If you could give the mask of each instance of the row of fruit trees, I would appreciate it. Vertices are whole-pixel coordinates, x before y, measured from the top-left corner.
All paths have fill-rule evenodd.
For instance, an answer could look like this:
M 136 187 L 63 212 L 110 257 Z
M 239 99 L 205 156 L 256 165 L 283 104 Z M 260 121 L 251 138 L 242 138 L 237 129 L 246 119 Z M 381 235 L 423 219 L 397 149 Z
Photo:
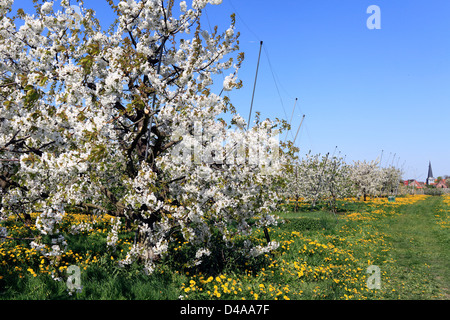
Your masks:
M 286 197 L 295 201 L 295 211 L 300 200 L 310 202 L 314 206 L 317 201 L 324 200 L 329 203 L 330 209 L 336 211 L 336 200 L 354 197 L 367 199 L 367 196 L 383 196 L 396 195 L 401 177 L 401 170 L 393 166 L 381 167 L 378 161 L 356 161 L 351 164 L 346 163 L 344 158 L 339 156 L 330 156 L 329 153 L 325 155 L 318 154 L 314 155 L 308 154 L 303 158 L 295 162 L 290 167 L 291 171 L 287 178 L 288 182 L 286 190 Z

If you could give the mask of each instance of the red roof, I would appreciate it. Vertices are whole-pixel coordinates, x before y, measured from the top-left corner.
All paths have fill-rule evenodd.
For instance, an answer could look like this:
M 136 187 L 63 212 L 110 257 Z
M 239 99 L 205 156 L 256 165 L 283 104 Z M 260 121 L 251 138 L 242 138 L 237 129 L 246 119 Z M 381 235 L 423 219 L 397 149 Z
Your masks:
M 407 186 L 409 186 L 417 188 L 423 188 L 423 183 L 421 183 L 413 179 L 406 181 L 403 183 Z
M 439 181 L 440 182 L 436 184 L 436 187 L 439 188 L 448 188 L 446 184 L 446 179 L 443 179 Z

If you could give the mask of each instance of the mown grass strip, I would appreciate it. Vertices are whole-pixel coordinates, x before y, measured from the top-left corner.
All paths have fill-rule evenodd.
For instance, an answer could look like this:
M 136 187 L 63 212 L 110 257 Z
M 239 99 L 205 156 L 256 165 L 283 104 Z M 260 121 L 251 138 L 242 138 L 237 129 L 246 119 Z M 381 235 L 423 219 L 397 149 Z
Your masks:
M 441 227 L 437 222 L 435 216 L 443 207 L 442 197 L 433 196 L 415 204 L 403 206 L 398 209 L 399 213 L 391 217 L 382 227 L 389 235 L 389 240 L 392 245 L 391 255 L 396 264 L 394 280 L 395 278 L 402 291 L 401 297 L 408 299 L 425 299 L 430 298 L 449 299 L 450 275 L 450 234 L 447 229 Z

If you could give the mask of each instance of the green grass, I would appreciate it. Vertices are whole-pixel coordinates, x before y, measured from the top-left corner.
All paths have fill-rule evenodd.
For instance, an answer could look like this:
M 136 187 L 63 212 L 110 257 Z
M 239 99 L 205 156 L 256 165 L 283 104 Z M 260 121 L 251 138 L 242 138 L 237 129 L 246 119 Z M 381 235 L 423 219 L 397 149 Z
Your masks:
M 442 197 L 434 196 L 412 206 L 406 206 L 400 209 L 400 214 L 391 218 L 385 228 L 390 236 L 389 240 L 392 244 L 393 249 L 391 253 L 396 262 L 396 267 L 394 271 L 396 275 L 395 280 L 405 293 L 407 299 L 419 299 L 438 292 L 442 293 L 446 299 L 450 298 L 449 292 L 450 284 L 450 232 L 437 224 L 435 218 L 436 213 L 443 206 L 442 201 Z
M 63 257 L 56 271 L 61 280 L 56 282 L 46 270 L 54 268 L 47 263 L 42 264 L 40 257 L 27 249 L 26 243 L 7 241 L 0 243 L 0 299 L 135 299 L 139 300 L 188 299 L 368 299 L 449 299 L 448 290 L 450 282 L 449 263 L 450 259 L 450 234 L 441 222 L 450 211 L 450 206 L 443 203 L 442 197 L 434 196 L 410 204 L 406 202 L 400 205 L 401 198 L 396 203 L 378 202 L 340 202 L 337 214 L 329 213 L 325 207 L 302 207 L 299 212 L 277 212 L 280 217 L 278 226 L 269 228 L 270 239 L 280 242 L 280 247 L 271 254 L 250 259 L 237 257 L 233 248 L 221 248 L 213 258 L 224 259 L 220 261 L 210 260 L 207 268 L 200 269 L 179 267 L 184 253 L 182 245 L 167 261 L 167 265 L 158 269 L 151 275 L 144 274 L 138 265 L 132 265 L 128 268 L 119 268 L 115 262 L 125 254 L 119 250 L 125 248 L 132 234 L 125 235 L 117 252 L 106 251 L 106 225 L 99 225 L 99 230 L 80 236 L 68 236 L 69 247 L 72 251 Z M 80 265 L 82 292 L 70 294 L 67 289 L 65 268 L 70 264 Z M 381 289 L 369 289 L 366 282 L 368 275 L 366 271 L 369 265 L 378 265 L 381 272 Z M 252 240 L 262 245 L 266 242 L 263 230 L 257 230 Z M 34 269 L 34 273 L 28 272 L 28 268 Z

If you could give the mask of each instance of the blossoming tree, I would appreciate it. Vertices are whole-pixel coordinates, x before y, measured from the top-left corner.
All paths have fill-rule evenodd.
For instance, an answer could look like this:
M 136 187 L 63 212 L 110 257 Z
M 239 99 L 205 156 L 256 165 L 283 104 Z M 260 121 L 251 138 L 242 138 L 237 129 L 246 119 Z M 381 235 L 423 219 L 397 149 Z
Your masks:
M 394 195 L 397 193 L 399 184 L 402 176 L 402 170 L 392 165 L 391 166 L 380 168 L 381 174 L 381 178 L 380 193 L 383 194 L 390 195 Z
M 351 195 L 354 190 L 350 178 L 350 167 L 347 165 L 342 157 L 318 154 L 314 155 L 307 153 L 297 164 L 293 165 L 292 175 L 288 178 L 289 182 L 287 185 L 288 191 L 288 195 L 296 200 L 295 207 L 295 211 L 297 211 L 298 201 L 301 199 L 311 203 L 313 207 L 319 201 L 326 201 L 329 205 L 331 210 L 335 213 L 336 207 L 336 200 L 346 197 Z
M 351 176 L 350 178 L 354 185 L 356 189 L 356 197 L 363 197 L 363 200 L 366 201 L 368 195 L 376 195 L 381 185 L 382 181 L 382 175 L 378 165 L 378 161 L 377 160 L 373 161 L 355 161 L 351 167 Z
M 83 1 L 77 1 L 78 11 L 66 0 L 59 3 L 37 1 L 36 12 L 32 15 L 20 10 L 11 18 L 12 0 L 0 0 L 0 185 L 2 192 L 1 220 L 13 215 L 24 220 L 30 212 L 40 212 L 35 225 L 44 237 L 36 237 L 31 245 L 49 257 L 60 255 L 67 243 L 58 226 L 69 208 L 115 216 L 113 229 L 108 238 L 108 246 L 115 246 L 122 221 L 129 227 L 136 226 L 137 240 L 121 264 L 125 265 L 138 259 L 144 262 L 146 272 L 152 272 L 158 259 L 166 255 L 172 242 L 181 238 L 197 249 L 189 264 L 198 264 L 211 252 L 213 236 L 218 234 L 221 241 L 232 243 L 240 236 L 250 235 L 255 227 L 264 228 L 277 222 L 271 214 L 278 199 L 276 185 L 280 170 L 276 123 L 268 120 L 258 122 L 247 131 L 245 122 L 234 110 L 229 100 L 212 92 L 212 85 L 218 74 L 229 71 L 223 82 L 223 91 L 241 87 L 237 74 L 244 55 L 237 53 L 239 33 L 235 32 L 233 15 L 230 27 L 220 34 L 217 27 L 211 33 L 201 28 L 200 19 L 204 7 L 209 4 L 219 4 L 222 0 L 193 0 L 189 6 L 185 1 L 143 0 L 107 1 L 118 19 L 104 32 L 92 9 L 85 9 Z M 255 256 L 277 247 L 275 241 L 258 247 L 247 241 L 236 249 L 247 255 Z M 233 119 L 228 123 L 220 117 L 227 111 Z

